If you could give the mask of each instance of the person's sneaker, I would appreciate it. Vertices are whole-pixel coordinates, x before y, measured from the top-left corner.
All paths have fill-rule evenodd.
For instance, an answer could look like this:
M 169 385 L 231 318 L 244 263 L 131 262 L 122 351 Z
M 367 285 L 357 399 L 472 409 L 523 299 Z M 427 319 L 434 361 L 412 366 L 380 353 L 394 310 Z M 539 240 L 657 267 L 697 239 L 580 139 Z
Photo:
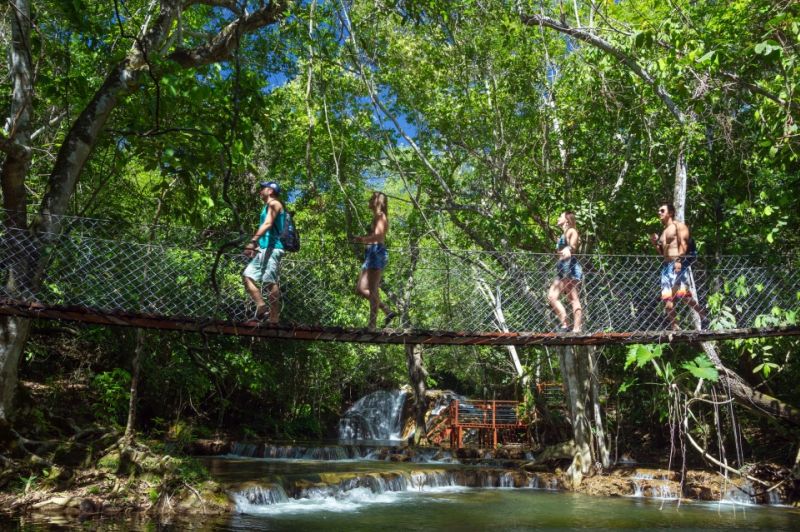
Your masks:
M 268 314 L 269 309 L 267 305 L 262 305 L 257 307 L 255 315 L 255 319 L 258 320 L 263 320 Z
M 571 332 L 571 331 L 570 327 L 561 325 L 554 330 L 554 332 L 559 333 L 567 333 Z
M 387 328 L 391 321 L 397 316 L 397 312 L 393 311 L 390 311 L 390 312 L 386 314 L 383 323 L 383 328 Z

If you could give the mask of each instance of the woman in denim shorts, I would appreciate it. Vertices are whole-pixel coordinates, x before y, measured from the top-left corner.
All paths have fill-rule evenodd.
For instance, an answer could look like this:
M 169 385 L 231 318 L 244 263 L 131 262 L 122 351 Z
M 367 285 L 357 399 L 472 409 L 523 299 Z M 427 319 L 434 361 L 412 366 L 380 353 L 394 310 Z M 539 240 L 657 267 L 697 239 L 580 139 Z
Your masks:
M 384 328 L 397 314 L 380 299 L 380 284 L 383 271 L 388 261 L 388 252 L 385 245 L 385 237 L 389 227 L 388 218 L 388 205 L 386 195 L 380 192 L 374 192 L 369 202 L 369 206 L 373 213 L 372 228 L 370 234 L 355 238 L 353 241 L 366 244 L 365 258 L 356 285 L 356 294 L 370 301 L 370 314 L 368 328 L 374 330 L 376 325 L 378 307 L 385 313 Z
M 548 292 L 548 299 L 560 322 L 557 332 L 569 332 L 570 328 L 568 324 L 567 312 L 560 300 L 561 294 L 566 294 L 567 298 L 571 304 L 573 312 L 572 332 L 580 332 L 582 328 L 582 309 L 579 297 L 579 292 L 583 274 L 581 265 L 573 254 L 577 249 L 580 240 L 576 225 L 575 214 L 569 211 L 564 211 L 559 217 L 557 223 L 563 232 L 557 243 L 556 248 L 559 259 L 556 266 L 557 275 L 552 283 Z

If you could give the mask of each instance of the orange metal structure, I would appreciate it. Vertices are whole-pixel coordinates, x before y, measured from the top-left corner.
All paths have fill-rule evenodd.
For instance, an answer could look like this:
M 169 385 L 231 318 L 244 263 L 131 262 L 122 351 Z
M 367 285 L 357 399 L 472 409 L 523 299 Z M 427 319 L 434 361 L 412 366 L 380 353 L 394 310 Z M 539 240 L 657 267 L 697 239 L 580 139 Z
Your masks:
M 463 448 L 464 430 L 474 429 L 478 430 L 478 442 L 481 447 L 485 446 L 495 448 L 504 432 L 508 432 L 527 429 L 527 424 L 519 419 L 518 407 L 520 403 L 516 401 L 488 400 L 482 401 L 463 401 L 453 400 L 449 408 L 449 424 L 448 428 L 451 449 Z

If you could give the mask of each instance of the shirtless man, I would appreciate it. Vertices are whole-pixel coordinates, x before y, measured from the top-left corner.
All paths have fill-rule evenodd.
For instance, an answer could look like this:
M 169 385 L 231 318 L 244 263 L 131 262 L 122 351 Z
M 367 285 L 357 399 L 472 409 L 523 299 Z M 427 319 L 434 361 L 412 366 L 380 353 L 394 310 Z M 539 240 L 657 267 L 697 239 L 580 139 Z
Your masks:
M 693 298 L 686 281 L 688 266 L 684 264 L 687 260 L 690 232 L 687 224 L 674 220 L 675 208 L 672 204 L 666 203 L 659 206 L 658 215 L 664 229 L 661 235 L 651 234 L 650 239 L 663 259 L 661 270 L 661 298 L 664 302 L 666 311 L 672 330 L 679 330 L 675 314 L 674 302 L 676 298 L 683 298 L 690 307 L 702 318 L 704 313 L 701 307 Z

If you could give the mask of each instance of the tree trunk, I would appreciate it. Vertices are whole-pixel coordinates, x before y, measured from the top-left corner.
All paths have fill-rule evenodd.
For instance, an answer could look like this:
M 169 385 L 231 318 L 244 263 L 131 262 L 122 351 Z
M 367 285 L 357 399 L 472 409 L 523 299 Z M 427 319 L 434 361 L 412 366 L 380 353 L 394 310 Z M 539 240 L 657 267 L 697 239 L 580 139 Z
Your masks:
M 414 445 L 419 444 L 426 434 L 425 415 L 427 409 L 426 396 L 426 381 L 428 374 L 423 365 L 423 349 L 421 345 L 415 344 L 407 344 L 405 348 L 409 377 L 414 392 L 415 410 L 415 432 L 413 438 Z
M 594 429 L 596 449 L 595 462 L 599 461 L 604 468 L 610 467 L 610 454 L 608 442 L 605 435 L 605 427 L 602 409 L 600 402 L 600 374 L 597 363 L 596 348 L 593 346 L 586 347 L 589 363 L 591 394 L 591 400 L 594 416 Z
M 590 466 L 593 462 L 591 448 L 591 424 L 587 415 L 586 402 L 590 395 L 588 371 L 580 366 L 584 363 L 578 360 L 584 358 L 580 352 L 576 354 L 578 347 L 566 346 L 560 352 L 560 364 L 566 390 L 565 398 L 569 409 L 575 447 L 575 453 L 572 464 L 566 473 L 572 480 L 573 488 L 579 484 L 582 474 L 588 473 Z
M 687 195 L 687 186 L 688 166 L 686 153 L 687 145 L 685 138 L 682 138 L 679 144 L 675 172 L 675 177 L 673 197 L 673 204 L 675 208 L 675 219 L 679 221 L 685 221 L 685 211 Z
M 478 277 L 478 287 L 486 302 L 491 305 L 494 316 L 497 329 L 502 332 L 509 332 L 509 328 L 506 321 L 502 305 L 502 301 L 499 286 L 495 292 L 493 292 L 486 281 L 479 276 L 478 272 L 475 272 Z M 521 381 L 524 386 L 530 380 L 526 377 L 517 352 L 516 346 L 508 345 L 507 349 L 517 376 Z
M 8 10 L 12 41 L 9 53 L 9 69 L 13 88 L 7 117 L 3 128 L 7 133 L 0 147 L 5 154 L 0 175 L 2 190 L 3 207 L 7 210 L 4 222 L 7 227 L 19 230 L 27 227 L 26 211 L 27 201 L 25 178 L 30 168 L 31 160 L 30 140 L 32 127 L 30 121 L 33 92 L 30 47 L 30 2 L 26 0 L 14 0 Z M 0 318 L 0 431 L 9 425 L 12 417 L 14 396 L 17 389 L 17 373 L 20 358 L 30 330 L 30 319 L 9 316 Z M 26 265 L 20 264 L 9 274 L 6 289 L 13 292 L 26 277 Z M 4 238 L 3 252 L 14 254 L 13 248 L 17 243 L 7 233 Z
M 146 336 L 144 329 L 137 329 L 135 337 L 136 340 L 132 365 L 128 413 L 126 426 L 123 438 L 127 445 L 130 445 L 133 439 L 135 426 L 138 396 L 138 387 L 141 364 L 144 352 Z
M 570 485 L 573 489 L 579 485 L 584 475 L 590 472 L 593 464 L 599 462 L 605 467 L 610 466 L 610 458 L 605 435 L 601 406 L 599 402 L 599 378 L 595 358 L 594 347 L 580 346 L 567 346 L 562 349 L 559 357 L 562 374 L 566 390 L 565 397 L 568 406 L 573 432 L 573 461 L 566 473 Z
M 33 95 L 31 58 L 30 53 L 30 0 L 13 0 L 8 10 L 11 33 L 11 48 L 8 55 L 12 91 L 8 114 L 3 125 L 4 132 L 0 136 L 3 142 L 0 146 L 5 155 L 0 176 L 3 195 L 3 207 L 8 210 L 6 224 L 11 227 L 26 228 L 26 218 L 27 196 L 25 186 L 25 179 L 31 163 L 31 152 L 29 144 L 32 132 L 32 126 L 30 120 Z
M 13 410 L 13 402 L 17 387 L 17 373 L 19 361 L 30 330 L 30 319 L 6 316 L 0 319 L 0 430 L 11 421 Z

